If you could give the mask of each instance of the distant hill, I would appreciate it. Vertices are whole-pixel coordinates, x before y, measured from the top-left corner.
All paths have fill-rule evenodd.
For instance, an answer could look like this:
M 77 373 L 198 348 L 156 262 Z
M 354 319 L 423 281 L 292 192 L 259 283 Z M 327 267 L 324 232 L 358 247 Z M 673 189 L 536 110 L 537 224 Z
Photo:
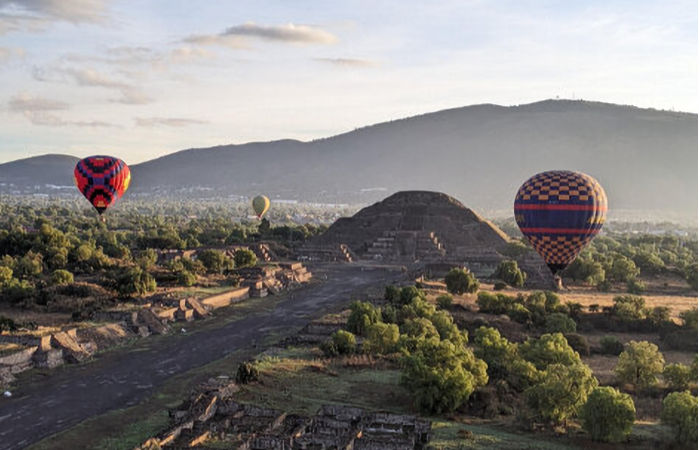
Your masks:
M 153 192 L 199 195 L 250 195 L 262 192 L 273 198 L 328 202 L 370 203 L 399 190 L 428 190 L 446 192 L 481 212 L 510 209 L 518 186 L 532 174 L 549 169 L 566 169 L 583 171 L 597 178 L 607 191 L 611 209 L 670 210 L 697 217 L 697 115 L 586 101 L 548 100 L 531 104 L 508 107 L 486 104 L 446 110 L 370 126 L 332 137 L 309 142 L 288 140 L 185 150 L 133 166 L 132 194 Z
M 52 154 L 38 156 L 14 161 L 0 165 L 0 183 L 12 184 L 23 187 L 39 185 L 45 187 L 45 185 L 64 186 L 74 186 L 73 171 L 79 158 L 70 155 Z M 6 186 L 1 191 L 6 191 Z

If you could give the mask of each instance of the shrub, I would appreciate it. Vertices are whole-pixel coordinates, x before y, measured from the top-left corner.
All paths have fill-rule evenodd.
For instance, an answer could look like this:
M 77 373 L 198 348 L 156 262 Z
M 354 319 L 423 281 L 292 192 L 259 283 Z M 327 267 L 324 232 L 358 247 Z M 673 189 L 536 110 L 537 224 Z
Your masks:
M 599 308 L 599 304 L 590 304 L 589 307 L 589 312 L 594 313 L 598 312 Z
M 617 356 L 624 351 L 624 346 L 622 342 L 617 338 L 613 336 L 605 336 L 599 340 L 601 354 L 612 355 Z
M 16 331 L 18 327 L 17 326 L 15 322 L 10 318 L 2 316 L 0 316 L 0 332 L 5 331 Z
M 354 353 L 356 349 L 356 342 L 355 335 L 347 331 L 343 330 L 338 330 L 331 335 L 331 339 L 336 348 L 341 355 L 350 354 Z
M 346 326 L 349 331 L 357 335 L 364 336 L 369 325 L 379 322 L 381 319 L 381 314 L 379 309 L 368 302 L 355 301 L 350 305 L 351 313 Z
M 627 292 L 633 294 L 637 294 L 637 295 L 641 294 L 646 290 L 646 286 L 644 282 L 640 280 L 632 279 L 633 280 L 628 280 L 626 284 L 627 286 Z
M 687 266 L 684 271 L 684 276 L 686 280 L 691 288 L 697 291 L 698 287 L 698 263 L 694 263 Z
M 379 322 L 370 325 L 366 331 L 366 336 L 363 345 L 363 351 L 370 353 L 385 354 L 395 352 L 399 341 L 399 327 L 395 324 L 386 324 Z
M 193 273 L 184 269 L 177 272 L 177 281 L 178 285 L 187 286 L 193 286 L 197 280 L 197 276 Z
M 449 309 L 453 302 L 453 298 L 451 295 L 447 294 L 443 294 L 439 296 L 438 296 L 436 300 L 437 306 L 441 309 Z
M 677 442 L 686 445 L 693 446 L 697 445 L 698 435 L 698 398 L 687 392 L 674 392 L 669 394 L 663 401 L 663 408 L 661 416 L 661 421 L 675 429 Z
M 508 311 L 509 305 L 512 301 L 511 297 L 501 294 L 494 294 L 484 291 L 482 291 L 477 294 L 477 303 L 480 312 L 492 314 L 504 314 Z
M 255 364 L 251 362 L 244 362 L 240 363 L 237 370 L 235 379 L 237 384 L 247 384 L 251 382 L 257 381 L 259 378 L 259 372 Z
M 401 289 L 393 285 L 387 285 L 385 288 L 384 299 L 388 301 L 392 304 L 398 304 L 400 301 Z
M 500 262 L 492 277 L 501 280 L 510 285 L 516 287 L 523 287 L 526 277 L 526 276 L 519 268 L 516 261 L 512 260 L 505 260 Z
M 423 299 L 425 298 L 423 291 L 418 288 L 414 286 L 407 286 L 402 288 L 400 294 L 399 299 L 399 303 L 405 305 L 411 303 L 414 298 L 418 298 Z
M 657 345 L 644 341 L 632 341 L 625 346 L 625 350 L 619 355 L 617 366 L 615 368 L 615 373 L 620 381 L 632 384 L 638 387 L 648 387 L 657 384 L 657 376 L 662 373 L 664 366 L 664 360 L 663 356 L 659 351 Z
M 670 321 L 670 312 L 671 312 L 670 308 L 662 306 L 658 306 L 651 309 L 647 315 L 647 317 L 652 323 L 656 327 L 660 326 L 666 322 Z
M 526 403 L 538 419 L 549 423 L 556 424 L 564 423 L 577 412 L 582 405 L 586 402 L 589 394 L 598 384 L 590 369 L 586 365 L 579 362 L 571 365 L 555 364 L 548 366 L 546 372 L 542 378 L 542 381 L 529 388 L 525 392 Z
M 504 282 L 499 280 L 494 283 L 494 289 L 495 291 L 499 291 L 505 289 L 507 286 L 508 285 Z
M 387 305 L 381 309 L 381 320 L 386 323 L 398 323 L 398 312 L 396 308 L 392 305 Z
M 479 286 L 479 283 L 475 276 L 465 268 L 461 268 L 455 267 L 450 270 L 445 277 L 445 281 L 448 292 L 460 295 L 466 293 L 472 293 L 476 292 Z
M 61 285 L 70 284 L 74 282 L 74 278 L 72 273 L 66 270 L 61 269 L 57 269 L 52 272 L 51 277 L 51 282 L 55 285 Z
M 594 441 L 611 442 L 622 442 L 630 433 L 636 417 L 636 412 L 633 400 L 628 394 L 622 393 L 610 386 L 595 388 L 590 394 L 580 413 L 583 427 L 591 436 Z
M 507 315 L 513 320 L 519 323 L 526 323 L 530 321 L 532 316 L 529 310 L 525 306 L 520 303 L 514 303 L 507 312 Z
M 683 322 L 683 327 L 697 331 L 698 329 L 698 308 L 697 307 L 681 312 L 679 315 Z
M 604 280 L 599 282 L 596 284 L 596 289 L 601 292 L 609 292 L 612 287 L 612 283 L 608 280 Z
M 116 277 L 116 289 L 121 297 L 126 297 L 134 295 L 143 295 L 156 290 L 156 281 L 149 273 L 138 266 L 123 269 Z
M 566 304 L 567 312 L 570 317 L 575 320 L 578 321 L 580 317 L 580 315 L 583 309 L 583 305 L 581 303 L 568 301 Z
M 257 263 L 257 257 L 254 252 L 249 249 L 240 249 L 235 251 L 233 259 L 236 268 L 251 267 L 255 266 Z
M 561 303 L 559 296 L 555 293 L 551 291 L 544 291 L 545 299 L 545 309 L 547 313 L 552 312 L 559 311 Z
M 675 391 L 683 391 L 688 389 L 692 379 L 691 367 L 680 363 L 670 364 L 664 367 L 662 375 L 668 387 Z
M 623 295 L 621 296 L 617 296 L 613 298 L 614 305 L 612 310 L 614 315 L 624 321 L 639 320 L 645 318 L 645 301 L 642 297 L 633 295 Z
M 585 337 L 579 334 L 569 333 L 564 335 L 570 347 L 575 351 L 579 353 L 579 355 L 586 356 L 590 356 L 590 347 Z
M 453 411 L 465 402 L 477 387 L 485 385 L 488 380 L 485 362 L 475 357 L 469 348 L 456 345 L 449 341 L 433 338 L 420 341 L 415 352 L 405 355 L 402 359 L 402 369 L 401 384 L 409 390 L 413 395 L 415 406 L 422 411 L 429 413 L 441 413 Z
M 553 333 L 557 332 L 564 333 L 572 333 L 576 331 L 576 324 L 573 319 L 566 315 L 562 313 L 553 313 L 547 315 L 545 319 L 545 328 L 548 333 Z

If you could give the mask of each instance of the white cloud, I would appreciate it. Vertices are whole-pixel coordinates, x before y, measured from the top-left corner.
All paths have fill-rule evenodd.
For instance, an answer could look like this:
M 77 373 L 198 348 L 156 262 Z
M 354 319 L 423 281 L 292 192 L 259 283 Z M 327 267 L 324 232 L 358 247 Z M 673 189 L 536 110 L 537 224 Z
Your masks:
M 229 28 L 222 34 L 226 36 L 239 36 L 254 37 L 267 40 L 297 43 L 308 43 L 331 44 L 337 41 L 336 36 L 320 28 L 304 25 L 297 25 L 290 23 L 285 25 L 271 26 L 258 25 L 254 23 L 246 23 L 241 25 L 237 25 Z
M 65 72 L 72 76 L 76 83 L 81 86 L 99 87 L 116 90 L 120 93 L 120 97 L 109 101 L 116 103 L 139 105 L 151 103 L 155 100 L 145 93 L 139 88 L 123 81 L 117 80 L 93 69 L 66 69 Z
M 22 58 L 25 54 L 24 49 L 20 48 L 0 47 L 0 65 L 9 61 L 14 58 Z
M 293 24 L 266 26 L 253 23 L 247 23 L 230 27 L 220 34 L 207 34 L 193 35 L 185 38 L 184 42 L 201 45 L 219 45 L 237 49 L 247 48 L 249 39 L 256 39 L 286 43 L 303 44 L 332 44 L 338 41 L 336 36 L 329 32 L 317 27 L 306 25 L 297 25 Z
M 24 93 L 13 96 L 9 101 L 8 106 L 9 110 L 15 112 L 24 112 L 28 111 L 32 112 L 39 111 L 48 111 L 65 110 L 69 108 L 69 106 L 66 102 L 39 97 Z
M 378 65 L 376 62 L 369 60 L 353 58 L 315 58 L 315 61 L 338 66 L 349 67 L 375 67 Z
M 115 125 L 101 121 L 66 121 L 53 112 L 58 111 L 64 111 L 70 108 L 67 102 L 30 95 L 32 94 L 23 93 L 13 96 L 8 102 L 8 110 L 15 113 L 20 113 L 34 125 L 47 126 L 67 126 L 90 127 L 112 127 Z
M 32 14 L 56 20 L 62 20 L 74 23 L 87 22 L 94 22 L 102 20 L 106 18 L 107 1 L 103 0 L 0 0 L 0 10 L 13 12 L 18 15 L 23 14 Z
M 140 127 L 153 127 L 157 126 L 182 127 L 192 125 L 199 125 L 209 123 L 206 121 L 194 119 L 182 118 L 149 117 L 147 118 L 137 118 L 134 119 L 136 125 Z

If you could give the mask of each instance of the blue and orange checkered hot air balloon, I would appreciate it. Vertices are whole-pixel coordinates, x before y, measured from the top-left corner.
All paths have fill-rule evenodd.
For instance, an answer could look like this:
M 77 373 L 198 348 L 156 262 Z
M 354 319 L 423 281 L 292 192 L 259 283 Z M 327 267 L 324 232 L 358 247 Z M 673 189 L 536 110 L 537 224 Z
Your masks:
M 76 186 L 85 197 L 95 208 L 100 215 L 120 198 L 129 187 L 131 177 L 129 167 L 120 159 L 109 156 L 90 156 L 79 161 L 75 166 L 74 175 Z
M 526 181 L 519 189 L 514 203 L 514 212 L 516 221 L 520 229 L 554 274 L 566 268 L 589 242 L 598 234 L 605 220 L 607 209 L 607 198 L 605 192 L 596 179 L 583 173 L 568 171 L 547 171 L 535 175 Z

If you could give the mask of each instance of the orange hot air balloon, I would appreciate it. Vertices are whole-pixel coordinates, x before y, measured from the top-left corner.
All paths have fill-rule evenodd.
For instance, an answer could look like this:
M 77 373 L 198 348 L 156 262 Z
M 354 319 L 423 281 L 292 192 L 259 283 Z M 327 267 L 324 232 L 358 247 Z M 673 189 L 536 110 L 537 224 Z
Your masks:
M 85 197 L 95 208 L 100 215 L 120 198 L 129 187 L 131 177 L 129 167 L 121 159 L 109 156 L 90 156 L 79 161 L 76 165 L 74 175 L 76 186 Z

